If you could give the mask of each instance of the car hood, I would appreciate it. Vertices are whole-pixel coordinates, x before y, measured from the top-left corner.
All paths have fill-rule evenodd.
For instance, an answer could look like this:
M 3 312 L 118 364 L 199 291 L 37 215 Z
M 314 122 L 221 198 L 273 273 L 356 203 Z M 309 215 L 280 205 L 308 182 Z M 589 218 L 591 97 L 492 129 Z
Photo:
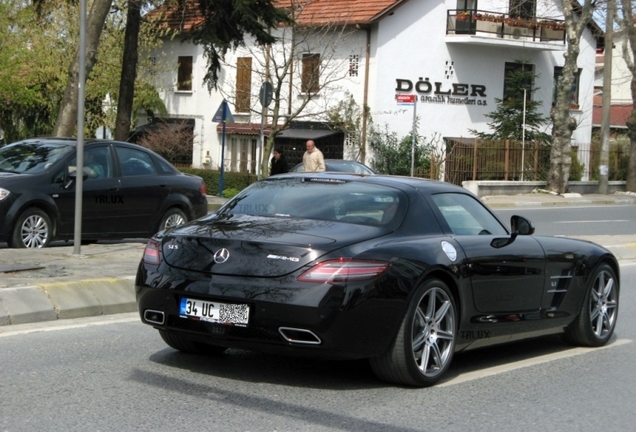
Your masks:
M 302 219 L 292 219 L 243 215 L 212 215 L 165 233 L 161 239 L 163 258 L 168 265 L 179 269 L 223 275 L 275 277 L 286 275 L 297 270 L 327 253 L 358 242 L 382 236 L 392 232 L 385 228 L 348 224 L 338 222 Z

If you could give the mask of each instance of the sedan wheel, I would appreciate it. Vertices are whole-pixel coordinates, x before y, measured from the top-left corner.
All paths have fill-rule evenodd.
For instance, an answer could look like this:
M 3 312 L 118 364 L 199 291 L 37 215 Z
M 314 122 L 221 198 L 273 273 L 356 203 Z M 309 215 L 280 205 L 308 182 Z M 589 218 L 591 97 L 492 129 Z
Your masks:
M 449 367 L 453 356 L 456 336 L 456 310 L 452 294 L 446 284 L 439 280 L 430 280 L 417 290 L 411 301 L 406 315 L 394 342 L 386 353 L 370 360 L 371 366 L 378 377 L 389 382 L 416 386 L 429 386 L 435 384 Z
M 160 223 L 159 227 L 159 231 L 167 229 L 184 224 L 189 221 L 185 213 L 181 210 L 177 208 L 170 208 L 164 215 Z
M 11 247 L 20 248 L 40 248 L 48 246 L 51 238 L 52 228 L 52 224 L 47 214 L 42 210 L 35 208 L 29 208 L 22 213 L 18 219 L 14 229 L 10 244 Z
M 576 345 L 589 346 L 600 346 L 606 343 L 613 333 L 617 319 L 619 300 L 619 291 L 618 280 L 612 268 L 606 264 L 602 264 L 591 277 L 584 302 L 580 313 L 571 325 L 567 328 L 564 336 L 567 341 Z

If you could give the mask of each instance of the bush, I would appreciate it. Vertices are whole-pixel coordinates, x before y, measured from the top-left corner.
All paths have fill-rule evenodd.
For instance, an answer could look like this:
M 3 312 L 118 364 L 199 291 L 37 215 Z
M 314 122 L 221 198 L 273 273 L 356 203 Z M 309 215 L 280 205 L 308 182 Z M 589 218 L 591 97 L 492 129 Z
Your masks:
M 232 172 L 224 172 L 223 192 L 222 195 L 227 198 L 226 193 L 231 193 L 230 191 L 234 190 L 233 196 L 243 189 L 256 181 L 256 176 L 251 174 Z M 206 190 L 207 194 L 217 196 L 219 191 L 219 186 L 220 172 L 215 170 L 191 168 L 179 168 L 180 171 L 187 174 L 192 174 L 203 178 L 206 185 Z

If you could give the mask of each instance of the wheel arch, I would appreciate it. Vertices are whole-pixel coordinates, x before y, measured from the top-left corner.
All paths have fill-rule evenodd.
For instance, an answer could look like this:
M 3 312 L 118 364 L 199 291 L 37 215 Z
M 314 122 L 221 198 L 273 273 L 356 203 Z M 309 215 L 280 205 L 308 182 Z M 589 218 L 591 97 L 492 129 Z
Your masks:
M 41 199 L 34 200 L 27 200 L 20 202 L 16 202 L 11 212 L 7 215 L 7 219 L 11 220 L 11 225 L 8 232 L 11 236 L 16 226 L 18 217 L 25 211 L 31 208 L 36 208 L 46 213 L 50 220 L 52 225 L 52 232 L 51 241 L 57 236 L 57 232 L 59 221 L 59 211 L 54 203 L 51 203 Z
M 421 279 L 417 285 L 418 286 L 425 281 L 432 279 L 439 279 L 447 285 L 451 292 L 453 296 L 457 310 L 457 318 L 461 317 L 462 305 L 461 301 L 460 301 L 459 284 L 457 280 L 450 271 L 442 268 L 435 268 L 425 274 Z M 459 320 L 458 318 L 457 326 L 459 327 Z

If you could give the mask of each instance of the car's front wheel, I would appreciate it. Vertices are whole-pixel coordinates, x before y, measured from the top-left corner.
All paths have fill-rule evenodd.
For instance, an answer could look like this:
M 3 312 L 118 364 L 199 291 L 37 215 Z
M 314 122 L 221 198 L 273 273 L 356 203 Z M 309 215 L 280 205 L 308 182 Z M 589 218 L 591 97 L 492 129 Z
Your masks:
M 50 218 L 43 210 L 34 207 L 27 209 L 21 213 L 16 222 L 9 244 L 10 247 L 19 248 L 40 248 L 48 246 L 51 240 L 52 234 L 52 224 Z
M 173 207 L 168 210 L 163 216 L 160 222 L 158 231 L 160 231 L 181 225 L 188 222 L 188 218 L 186 214 L 179 208 Z
M 567 327 L 564 336 L 567 341 L 573 344 L 592 347 L 604 345 L 613 334 L 617 319 L 619 300 L 619 284 L 614 270 L 608 264 L 601 264 L 592 275 L 586 291 L 586 295 L 580 313 L 571 325 Z
M 457 323 L 457 314 L 453 296 L 449 288 L 443 281 L 436 279 L 430 279 L 418 288 L 413 296 L 401 326 L 395 339 L 387 351 L 383 355 L 370 359 L 371 366 L 377 376 L 381 379 L 389 382 L 414 386 L 429 386 L 435 384 L 441 378 L 448 368 L 452 359 L 455 346 Z

